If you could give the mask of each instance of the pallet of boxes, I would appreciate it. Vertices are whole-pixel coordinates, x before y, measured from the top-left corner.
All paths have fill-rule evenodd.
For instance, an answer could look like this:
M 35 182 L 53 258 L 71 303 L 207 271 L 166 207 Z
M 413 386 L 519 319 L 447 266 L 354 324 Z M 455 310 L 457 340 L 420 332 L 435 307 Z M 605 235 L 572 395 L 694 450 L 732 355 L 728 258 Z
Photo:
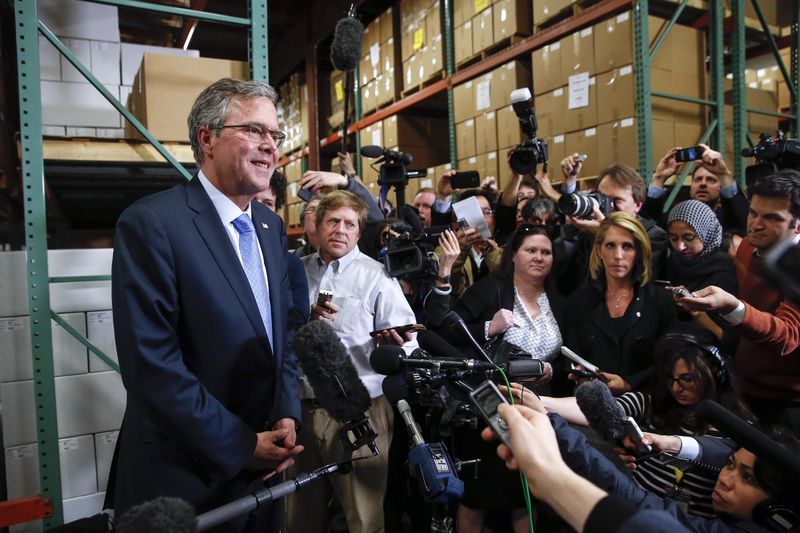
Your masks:
M 364 37 L 362 43 L 363 56 L 359 63 L 359 88 L 361 92 L 361 100 L 362 110 L 364 114 L 372 112 L 396 101 L 397 97 L 395 78 L 395 44 L 393 28 L 393 9 L 389 8 L 377 18 L 365 26 Z

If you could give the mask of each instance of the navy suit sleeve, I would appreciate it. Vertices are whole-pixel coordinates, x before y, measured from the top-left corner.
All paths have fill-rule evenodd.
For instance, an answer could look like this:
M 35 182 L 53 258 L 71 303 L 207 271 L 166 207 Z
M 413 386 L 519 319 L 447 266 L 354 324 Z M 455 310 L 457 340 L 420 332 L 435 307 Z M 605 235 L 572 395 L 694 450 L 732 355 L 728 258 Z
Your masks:
M 176 270 L 171 243 L 159 217 L 147 206 L 139 204 L 128 209 L 119 219 L 112 265 L 112 293 L 116 342 L 123 381 L 128 393 L 128 404 L 170 430 L 189 452 L 207 467 L 212 476 L 227 479 L 231 478 L 243 469 L 256 447 L 256 434 L 240 418 L 231 412 L 211 394 L 187 367 L 178 336 L 180 309 Z
M 302 262 L 292 254 L 286 251 L 291 301 L 289 308 L 287 340 L 283 356 L 282 381 L 283 385 L 279 402 L 279 418 L 291 417 L 299 422 L 301 417 L 299 398 L 299 374 L 297 368 L 293 342 L 296 330 L 308 321 L 310 313 L 308 293 L 308 283 Z

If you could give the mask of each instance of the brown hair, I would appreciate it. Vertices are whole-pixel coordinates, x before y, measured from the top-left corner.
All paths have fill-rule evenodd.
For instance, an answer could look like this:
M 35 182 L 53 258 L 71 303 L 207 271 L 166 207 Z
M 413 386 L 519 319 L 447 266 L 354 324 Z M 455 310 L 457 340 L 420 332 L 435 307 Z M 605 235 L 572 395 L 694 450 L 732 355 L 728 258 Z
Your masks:
M 316 225 L 319 226 L 322 222 L 327 211 L 333 211 L 343 207 L 348 207 L 352 209 L 357 213 L 359 221 L 359 231 L 363 232 L 367 217 L 368 209 L 367 205 L 356 195 L 348 191 L 341 190 L 337 190 L 326 194 L 322 197 L 317 207 L 316 214 Z
M 645 229 L 636 217 L 624 212 L 614 212 L 604 219 L 600 225 L 595 236 L 595 243 L 592 249 L 589 266 L 592 279 L 597 279 L 603 269 L 603 265 L 600 256 L 600 248 L 609 229 L 613 226 L 619 227 L 628 231 L 633 235 L 636 251 L 635 265 L 631 275 L 643 285 L 650 281 L 652 277 L 651 257 L 652 253 L 650 240 Z
M 634 200 L 640 204 L 644 203 L 646 196 L 646 187 L 644 181 L 635 169 L 629 166 L 619 163 L 613 163 L 601 171 L 599 175 L 601 176 L 596 185 L 596 190 L 602 181 L 607 178 L 620 187 L 630 186 Z

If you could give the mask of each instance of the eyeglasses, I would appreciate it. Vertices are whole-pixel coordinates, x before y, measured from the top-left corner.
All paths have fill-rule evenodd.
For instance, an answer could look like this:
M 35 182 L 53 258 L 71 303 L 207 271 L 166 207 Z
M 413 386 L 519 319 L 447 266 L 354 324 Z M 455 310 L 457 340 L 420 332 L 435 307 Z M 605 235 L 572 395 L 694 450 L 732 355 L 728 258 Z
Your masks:
M 694 386 L 697 380 L 697 376 L 690 374 L 683 374 L 675 378 L 668 378 L 670 389 L 676 381 L 679 387 L 682 391 L 690 387 Z
M 244 130 L 248 133 L 250 141 L 256 144 L 262 144 L 267 142 L 268 138 L 271 138 L 275 143 L 278 148 L 282 145 L 286 137 L 286 133 L 276 130 L 271 130 L 262 124 L 256 123 L 248 123 L 250 124 L 232 125 L 225 125 L 216 127 L 217 131 L 227 128 Z
M 482 213 L 487 216 L 493 215 L 494 214 L 494 210 L 490 208 L 484 208 L 483 210 L 482 208 Z

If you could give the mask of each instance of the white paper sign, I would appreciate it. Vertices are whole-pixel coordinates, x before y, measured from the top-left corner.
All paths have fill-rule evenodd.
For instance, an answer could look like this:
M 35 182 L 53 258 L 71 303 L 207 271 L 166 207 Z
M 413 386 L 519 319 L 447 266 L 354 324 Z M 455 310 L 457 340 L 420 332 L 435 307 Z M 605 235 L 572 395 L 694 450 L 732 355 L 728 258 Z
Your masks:
M 380 44 L 373 44 L 370 48 L 370 61 L 372 66 L 375 67 L 377 66 L 380 60 Z
M 568 109 L 575 109 L 589 106 L 589 86 L 590 84 L 588 72 L 584 72 L 569 76 L 568 101 Z
M 375 130 L 371 132 L 371 135 L 372 145 L 378 146 L 382 146 L 381 131 L 379 130 Z
M 484 80 L 476 84 L 476 109 L 478 110 L 489 109 L 491 106 L 491 95 L 490 91 L 491 87 L 491 84 L 489 80 Z
M 476 197 L 471 197 L 464 200 L 454 203 L 452 207 L 458 221 L 464 220 L 469 227 L 475 227 L 485 240 L 491 237 L 491 233 L 485 220 L 480 206 Z

